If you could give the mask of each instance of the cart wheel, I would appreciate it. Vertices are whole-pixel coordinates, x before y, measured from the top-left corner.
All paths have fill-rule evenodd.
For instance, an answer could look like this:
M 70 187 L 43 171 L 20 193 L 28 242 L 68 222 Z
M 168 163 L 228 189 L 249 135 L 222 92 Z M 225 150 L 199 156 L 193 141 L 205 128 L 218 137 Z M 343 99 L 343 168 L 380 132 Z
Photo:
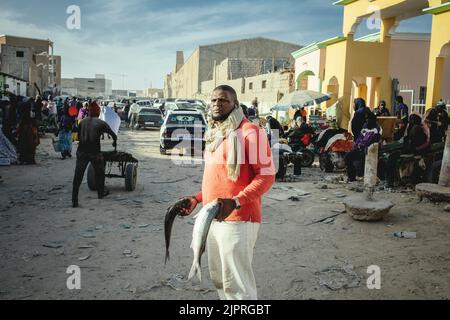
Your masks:
M 127 191 L 131 191 L 135 190 L 137 178 L 137 168 L 136 164 L 132 163 L 128 163 L 125 170 L 125 187 Z
M 95 191 L 97 190 L 96 184 L 95 173 L 94 167 L 93 167 L 91 163 L 90 162 L 88 166 L 87 177 L 87 183 L 90 190 Z
M 303 167 L 311 167 L 314 162 L 315 155 L 314 154 L 311 150 L 305 149 L 302 151 L 301 151 L 303 155 L 301 163 L 302 168 Z

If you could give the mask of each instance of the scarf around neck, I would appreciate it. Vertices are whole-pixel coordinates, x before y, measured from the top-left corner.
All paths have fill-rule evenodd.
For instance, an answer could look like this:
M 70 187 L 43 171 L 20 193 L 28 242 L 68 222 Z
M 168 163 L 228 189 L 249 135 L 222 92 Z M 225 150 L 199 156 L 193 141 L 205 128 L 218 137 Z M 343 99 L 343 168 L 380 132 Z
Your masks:
M 230 114 L 226 120 L 220 123 L 218 122 L 213 122 L 209 129 L 205 134 L 206 150 L 210 152 L 215 152 L 222 142 L 226 139 L 228 139 L 227 167 L 227 176 L 231 181 L 236 182 L 240 174 L 240 165 L 242 162 L 241 142 L 240 142 L 236 131 L 244 118 L 244 114 L 241 107 L 236 107 Z

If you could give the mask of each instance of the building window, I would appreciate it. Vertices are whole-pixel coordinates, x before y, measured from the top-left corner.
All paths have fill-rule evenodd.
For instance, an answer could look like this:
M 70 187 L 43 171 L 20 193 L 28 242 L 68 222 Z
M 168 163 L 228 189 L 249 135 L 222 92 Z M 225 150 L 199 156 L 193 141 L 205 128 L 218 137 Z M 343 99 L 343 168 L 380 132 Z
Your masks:
M 265 89 L 267 84 L 267 81 L 265 80 L 263 81 L 262 82 L 262 89 Z
M 96 89 L 92 87 L 88 87 L 88 90 L 94 90 Z
M 24 51 L 16 51 L 16 57 L 24 57 Z
M 92 80 L 88 80 L 88 83 L 94 83 L 96 81 Z
M 252 90 L 253 88 L 253 82 L 250 82 L 249 85 L 249 90 Z

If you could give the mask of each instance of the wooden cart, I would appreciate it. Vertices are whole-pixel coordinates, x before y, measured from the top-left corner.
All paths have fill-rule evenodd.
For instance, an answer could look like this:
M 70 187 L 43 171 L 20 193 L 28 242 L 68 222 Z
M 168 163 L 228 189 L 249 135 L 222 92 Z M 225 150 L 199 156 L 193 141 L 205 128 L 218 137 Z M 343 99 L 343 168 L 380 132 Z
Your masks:
M 105 164 L 105 177 L 112 178 L 125 178 L 125 188 L 127 191 L 131 191 L 135 190 L 136 185 L 137 181 L 137 174 L 138 160 L 134 158 L 131 154 L 125 152 L 115 151 L 106 151 L 102 153 L 104 158 Z M 87 183 L 90 190 L 97 190 L 96 186 L 95 173 L 94 167 L 90 163 L 88 167 L 87 178 Z M 119 173 L 117 174 L 112 173 L 113 164 L 117 164 L 117 166 Z

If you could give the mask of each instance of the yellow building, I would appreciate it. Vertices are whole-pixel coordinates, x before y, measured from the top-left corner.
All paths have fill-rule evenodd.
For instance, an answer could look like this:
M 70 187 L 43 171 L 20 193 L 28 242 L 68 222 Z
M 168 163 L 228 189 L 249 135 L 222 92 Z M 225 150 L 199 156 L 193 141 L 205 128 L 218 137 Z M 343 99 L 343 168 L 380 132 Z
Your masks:
M 340 127 L 347 128 L 351 115 L 352 103 L 351 98 L 355 79 L 368 79 L 358 84 L 355 96 L 372 96 L 375 104 L 382 100 L 392 101 L 392 80 L 389 74 L 389 64 L 391 44 L 391 36 L 395 29 L 402 20 L 425 14 L 433 14 L 432 21 L 427 88 L 426 108 L 432 108 L 441 97 L 444 74 L 444 62 L 450 50 L 450 2 L 446 0 L 340 0 L 333 4 L 344 6 L 343 37 L 327 46 L 327 55 L 324 79 L 322 86 L 322 91 L 334 93 L 342 107 L 342 113 L 339 122 Z M 378 20 L 380 25 L 380 42 L 355 41 L 354 37 L 357 27 L 366 18 Z

